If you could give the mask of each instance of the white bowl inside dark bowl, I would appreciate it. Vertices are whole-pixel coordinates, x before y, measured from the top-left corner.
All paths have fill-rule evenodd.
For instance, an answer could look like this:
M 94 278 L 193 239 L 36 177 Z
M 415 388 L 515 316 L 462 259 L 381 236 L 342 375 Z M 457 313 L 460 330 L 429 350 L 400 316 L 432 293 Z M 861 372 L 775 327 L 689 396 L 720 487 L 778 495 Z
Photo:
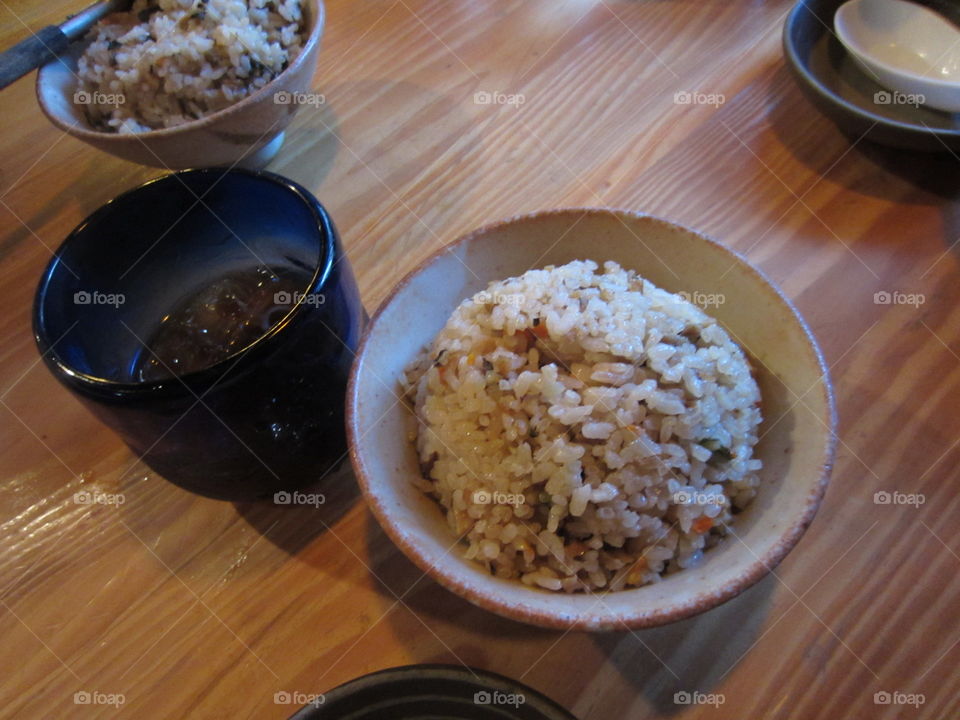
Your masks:
M 790 302 L 760 272 L 735 253 L 703 235 L 660 219 L 628 212 L 602 209 L 564 209 L 515 218 L 471 233 L 439 252 L 402 280 L 371 320 L 353 368 L 348 394 L 347 423 L 353 465 L 366 500 L 385 531 L 411 560 L 444 586 L 481 607 L 514 619 L 546 627 L 603 630 L 657 626 L 699 613 L 732 598 L 767 574 L 795 545 L 812 520 L 825 491 L 833 461 L 835 414 L 828 373 L 811 332 Z M 439 506 L 409 480 L 421 472 L 415 448 L 408 438 L 411 409 L 401 401 L 400 377 L 406 365 L 433 340 L 458 304 L 493 281 L 523 274 L 527 269 L 563 264 L 576 259 L 613 260 L 669 291 L 723 295 L 726 302 L 709 310 L 749 354 L 761 392 L 764 421 L 756 454 L 763 462 L 760 491 L 750 506 L 736 517 L 732 535 L 707 552 L 702 565 L 668 575 L 659 583 L 607 593 L 554 593 L 492 576 L 480 565 L 464 558 Z

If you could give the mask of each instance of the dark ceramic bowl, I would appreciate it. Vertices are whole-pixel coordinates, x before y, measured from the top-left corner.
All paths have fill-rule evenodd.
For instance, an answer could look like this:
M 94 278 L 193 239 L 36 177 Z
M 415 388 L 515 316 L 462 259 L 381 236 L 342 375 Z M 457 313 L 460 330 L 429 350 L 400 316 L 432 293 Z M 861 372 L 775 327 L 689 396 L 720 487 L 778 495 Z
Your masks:
M 50 371 L 154 470 L 183 488 L 218 499 L 244 500 L 299 488 L 317 479 L 345 456 L 343 399 L 349 370 L 365 317 L 355 282 L 330 215 L 307 190 L 271 173 L 207 169 L 171 174 L 125 193 L 94 212 L 68 236 L 43 274 L 35 299 L 34 330 L 39 350 Z M 269 321 L 258 327 L 224 359 L 166 379 L 141 380 L 142 360 L 163 318 L 219 278 L 257 268 L 294 275 L 300 294 L 287 292 L 278 307 L 269 306 Z
M 855 140 L 865 134 L 868 140 L 893 147 L 933 152 L 946 152 L 960 148 L 960 115 L 940 111 L 924 106 L 900 102 L 896 95 L 867 75 L 842 46 L 833 31 L 833 16 L 844 0 L 802 0 L 790 12 L 785 22 L 783 33 L 783 49 L 786 62 L 802 89 L 812 102 L 846 134 Z
M 577 720 L 574 716 L 542 694 L 509 678 L 490 672 L 458 666 L 426 664 L 393 668 L 364 676 L 333 689 L 296 713 L 290 720 L 425 720 L 436 718 L 467 720 Z

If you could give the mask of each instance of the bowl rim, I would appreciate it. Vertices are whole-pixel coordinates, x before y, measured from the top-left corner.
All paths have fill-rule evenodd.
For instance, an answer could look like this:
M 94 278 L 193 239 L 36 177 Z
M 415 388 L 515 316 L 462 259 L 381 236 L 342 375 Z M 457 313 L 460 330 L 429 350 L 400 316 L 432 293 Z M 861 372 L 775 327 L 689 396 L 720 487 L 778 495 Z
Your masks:
M 82 139 L 111 142 L 128 142 L 132 139 L 143 141 L 168 138 L 193 130 L 210 127 L 258 102 L 271 92 L 278 81 L 303 65 L 319 43 L 325 24 L 326 13 L 324 0 L 305 0 L 305 6 L 309 8 L 311 17 L 315 19 L 306 41 L 293 62 L 279 74 L 262 87 L 237 102 L 208 115 L 175 126 L 134 133 L 121 133 L 92 129 L 88 123 L 66 123 L 47 105 L 41 87 L 44 83 L 44 72 L 46 68 L 63 61 L 58 56 L 40 67 L 37 73 L 35 85 L 35 94 L 41 110 L 51 123 L 68 134 Z
M 346 681 L 323 693 L 324 701 L 318 707 L 304 706 L 288 720 L 320 720 L 333 710 L 338 710 L 337 703 L 348 703 L 352 700 L 362 699 L 365 693 L 397 685 L 417 687 L 418 693 L 424 684 L 432 685 L 429 695 L 436 696 L 438 684 L 460 684 L 463 688 L 489 690 L 526 695 L 525 709 L 532 709 L 541 720 L 577 720 L 573 714 L 546 694 L 520 681 L 490 670 L 483 669 L 474 665 L 435 663 L 424 663 L 388 667 L 367 673 Z M 343 713 L 352 711 L 343 708 L 337 717 L 343 718 Z M 515 720 L 520 718 L 518 713 L 510 716 Z M 411 717 L 405 713 L 404 718 Z
M 738 595 L 770 573 L 796 545 L 812 522 L 825 494 L 835 458 L 837 417 L 835 398 L 829 369 L 812 331 L 793 303 L 769 277 L 739 253 L 704 233 L 675 222 L 642 212 L 610 207 L 563 207 L 512 216 L 483 226 L 467 233 L 431 254 L 404 276 L 382 301 L 368 322 L 358 347 L 349 378 L 346 397 L 346 422 L 350 460 L 365 501 L 384 532 L 417 567 L 448 590 L 481 608 L 510 619 L 552 629 L 603 631 L 656 627 L 691 617 L 718 606 Z M 502 600 L 494 593 L 478 591 L 433 565 L 416 544 L 409 541 L 373 489 L 360 445 L 361 434 L 357 427 L 358 380 L 370 341 L 383 314 L 399 293 L 427 268 L 445 255 L 480 237 L 510 225 L 532 222 L 548 217 L 575 214 L 608 216 L 649 222 L 691 234 L 717 248 L 757 277 L 792 314 L 820 371 L 821 395 L 827 409 L 827 418 L 818 417 L 825 426 L 826 436 L 817 479 L 806 499 L 804 510 L 798 520 L 784 527 L 779 536 L 770 542 L 768 548 L 725 586 L 700 594 L 681 604 L 666 604 L 662 608 L 642 614 L 627 615 L 594 609 L 589 616 L 573 617 L 543 609 L 519 607 Z M 540 590 L 529 589 L 531 593 L 548 593 Z

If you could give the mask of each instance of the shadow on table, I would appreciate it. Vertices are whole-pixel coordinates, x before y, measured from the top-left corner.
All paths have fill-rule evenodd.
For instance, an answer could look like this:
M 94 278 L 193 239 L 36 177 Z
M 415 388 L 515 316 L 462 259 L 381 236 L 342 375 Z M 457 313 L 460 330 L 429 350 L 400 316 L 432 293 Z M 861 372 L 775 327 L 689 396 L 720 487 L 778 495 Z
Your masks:
M 317 106 L 307 105 L 301 108 L 294 120 L 286 130 L 286 139 L 277 156 L 267 165 L 266 170 L 280 174 L 291 179 L 316 194 L 333 167 L 340 147 L 340 123 L 331 103 L 325 102 Z M 309 163 L 303 159 L 309 155 Z M 323 197 L 318 198 L 323 204 Z
M 837 161 L 856 139 L 846 135 L 805 97 L 785 66 L 774 73 L 768 87 L 767 118 L 775 134 L 795 158 L 816 173 L 822 174 L 831 170 L 830 182 L 841 184 L 855 192 L 900 203 L 916 189 L 935 197 L 924 198 L 912 195 L 910 202 L 940 206 L 942 200 L 960 198 L 960 159 L 952 153 L 929 153 L 898 149 L 877 144 L 865 138 L 859 141 L 850 152 L 878 169 L 876 174 L 855 173 L 845 177 L 832 166 L 842 166 L 843 160 Z M 798 122 L 798 118 L 809 118 L 808 122 Z
M 53 251 L 79 222 L 103 204 L 122 192 L 164 172 L 158 169 L 143 167 L 111 158 L 105 161 L 104 154 L 90 148 L 81 158 L 85 162 L 72 165 L 68 171 L 77 178 L 72 182 L 64 184 L 58 192 L 49 187 L 44 188 L 42 203 L 37 204 L 32 213 L 23 213 L 19 193 L 29 193 L 30 172 L 14 184 L 10 196 L 4 199 L 18 216 L 9 218 L 10 229 L 0 240 L 0 261 L 4 260 L 24 241 L 36 244 L 38 235 L 42 237 L 49 250 Z M 105 162 L 116 162 L 117 169 L 106 182 L 102 172 L 98 172 Z M 70 139 L 63 142 L 80 142 Z
M 261 535 L 275 546 L 291 555 L 295 555 L 336 522 L 359 501 L 360 493 L 349 462 L 345 458 L 336 469 L 312 485 L 302 488 L 298 491 L 305 496 L 324 496 L 321 504 L 302 504 L 278 505 L 269 498 L 257 501 L 233 503 L 238 514 Z
M 394 610 L 384 620 L 393 626 L 398 638 L 407 639 L 403 645 L 417 663 L 465 663 L 471 666 L 504 673 L 505 667 L 497 667 L 489 654 L 488 641 L 509 640 L 519 643 L 529 642 L 552 643 L 562 635 L 562 631 L 549 630 L 513 621 L 482 609 L 446 589 L 426 574 L 403 554 L 382 530 L 372 515 L 367 512 L 367 543 L 370 568 L 379 582 L 374 585 L 388 607 L 400 599 L 405 608 Z M 434 633 L 443 641 L 439 653 L 434 642 L 422 643 L 413 642 L 409 639 L 419 635 L 423 630 L 432 640 Z M 454 626 L 448 633 L 443 626 Z
M 634 686 L 638 694 L 643 695 L 651 707 L 662 716 L 677 714 L 687 709 L 684 698 L 696 692 L 709 695 L 717 690 L 723 679 L 749 652 L 761 637 L 761 628 L 768 617 L 771 598 L 779 580 L 768 574 L 764 579 L 734 599 L 703 614 L 658 628 L 595 635 L 594 640 L 623 678 Z
M 380 581 L 378 588 L 390 605 L 400 596 L 404 605 L 422 620 L 399 608 L 385 618 L 393 625 L 398 638 L 410 638 L 426 625 L 446 646 L 438 651 L 435 643 L 403 643 L 415 662 L 463 663 L 492 671 L 510 674 L 511 669 L 497 664 L 486 648 L 487 641 L 508 640 L 518 645 L 536 643 L 560 658 L 576 645 L 576 684 L 587 684 L 591 676 L 611 666 L 662 716 L 682 712 L 686 706 L 675 702 L 675 693 L 710 693 L 759 639 L 761 626 L 767 619 L 771 596 L 778 582 L 771 574 L 729 602 L 700 615 L 662 627 L 643 630 L 594 633 L 549 630 L 520 623 L 481 609 L 435 583 L 393 546 L 372 517 L 368 516 L 367 539 L 372 569 Z M 562 663 L 543 658 L 524 680 L 559 701 L 563 699 L 564 684 L 543 680 L 543 674 Z M 584 644 L 589 641 L 598 652 L 584 651 Z M 453 632 L 444 630 L 453 624 Z
M 942 244 L 960 258 L 960 246 L 956 243 L 960 234 L 960 206 L 956 201 L 960 196 L 960 152 L 930 153 L 898 149 L 847 136 L 805 97 L 786 69 L 782 67 L 774 75 L 768 87 L 768 120 L 774 133 L 796 159 L 817 174 L 830 173 L 829 182 L 838 184 L 856 193 L 897 203 L 942 208 Z M 843 172 L 844 164 L 852 159 L 861 166 L 852 171 Z M 810 118 L 806 123 L 798 122 L 798 118 Z M 876 172 L 864 171 L 864 165 Z
M 169 173 L 166 168 L 143 166 L 122 160 L 85 146 L 83 152 L 74 155 L 75 163 L 69 169 L 76 181 L 65 184 L 58 193 L 47 187 L 43 201 L 33 213 L 19 216 L 22 223 L 14 221 L 10 232 L 0 239 L 0 261 L 25 241 L 37 242 L 34 234 L 54 233 L 52 240 L 46 244 L 55 249 L 77 223 L 112 198 L 149 180 Z M 320 186 L 333 166 L 339 147 L 339 122 L 331 105 L 304 106 L 287 131 L 287 138 L 278 155 L 266 166 L 267 170 L 289 176 L 313 192 Z M 7 198 L 14 210 L 18 212 L 17 192 L 27 192 L 30 170 L 25 176 L 5 185 L 4 192 L 13 191 L 12 199 Z M 105 181 L 104 164 L 110 164 L 109 181 Z M 311 162 L 297 162 L 303 154 L 309 154 Z M 80 143 L 70 137 L 66 143 Z M 71 213 L 65 215 L 64 208 L 71 208 Z M 63 220 L 69 215 L 70 221 Z

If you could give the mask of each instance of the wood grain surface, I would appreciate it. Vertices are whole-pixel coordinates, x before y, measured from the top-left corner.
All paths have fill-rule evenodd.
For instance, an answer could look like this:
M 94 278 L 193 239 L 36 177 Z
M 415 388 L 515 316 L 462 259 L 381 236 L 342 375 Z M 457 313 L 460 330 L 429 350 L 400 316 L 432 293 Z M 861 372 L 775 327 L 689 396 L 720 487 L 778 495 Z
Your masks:
M 123 190 L 159 173 L 99 153 L 51 127 L 35 104 L 32 75 L 3 91 L 0 144 L 0 717 L 283 718 L 296 710 L 275 693 L 319 693 L 369 671 L 416 662 L 463 663 L 504 673 L 542 690 L 585 720 L 632 718 L 960 718 L 960 542 L 957 538 L 960 418 L 959 158 L 894 151 L 843 135 L 805 100 L 785 69 L 779 45 L 786 0 L 331 0 L 315 87 L 326 103 L 300 110 L 271 169 L 305 184 L 332 210 L 369 310 L 375 309 L 395 282 L 435 249 L 481 224 L 514 214 L 561 206 L 607 205 L 645 211 L 703 230 L 745 255 L 778 282 L 811 324 L 832 369 L 840 416 L 838 461 L 824 504 L 805 538 L 777 570 L 742 596 L 704 615 L 660 629 L 596 635 L 539 630 L 485 613 L 430 582 L 396 550 L 368 513 L 348 467 L 322 484 L 328 501 L 320 510 L 218 502 L 190 495 L 156 477 L 52 379 L 39 360 L 30 329 L 31 296 L 51 251 L 84 216 Z M 0 0 L 0 47 L 80 8 L 80 3 Z M 82 488 L 124 496 L 121 505 L 80 505 L 72 499 Z M 722 694 L 722 706 L 676 704 L 680 691 Z M 877 491 L 922 495 L 923 504 L 877 503 Z M 124 696 L 120 705 L 76 704 L 82 692 Z M 682 92 L 714 95 L 714 102 L 683 103 Z M 877 692 L 899 693 L 889 705 L 874 703 Z

